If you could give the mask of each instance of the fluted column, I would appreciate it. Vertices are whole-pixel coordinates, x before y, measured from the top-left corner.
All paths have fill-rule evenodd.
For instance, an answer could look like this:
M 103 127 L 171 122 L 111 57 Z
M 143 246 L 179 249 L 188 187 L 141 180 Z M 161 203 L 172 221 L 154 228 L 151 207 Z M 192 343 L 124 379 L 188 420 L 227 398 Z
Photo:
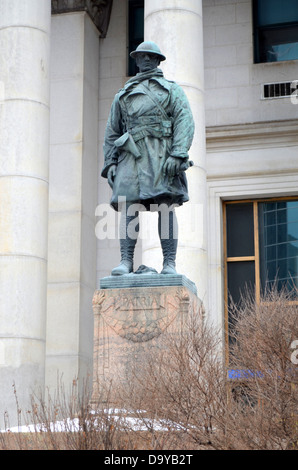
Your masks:
M 0 410 L 1 422 L 4 409 L 12 416 L 16 408 L 12 387 L 15 382 L 18 398 L 21 406 L 25 406 L 33 389 L 41 391 L 44 386 L 47 264 L 48 202 L 49 105 L 49 55 L 51 4 L 51 0 L 0 0 Z
M 199 297 L 205 302 L 207 286 L 206 217 L 206 181 L 205 158 L 205 129 L 204 106 L 204 73 L 203 50 L 202 17 L 202 0 L 145 0 L 145 40 L 154 40 L 168 59 L 160 64 L 166 78 L 175 81 L 181 85 L 188 97 L 195 121 L 195 135 L 189 158 L 194 161 L 194 166 L 186 172 L 189 185 L 190 202 L 177 209 L 177 214 L 179 222 L 179 243 L 177 261 L 177 271 L 187 276 L 197 285 Z M 143 263 L 151 266 L 160 254 L 160 250 L 157 239 L 149 240 L 144 237 L 143 246 Z

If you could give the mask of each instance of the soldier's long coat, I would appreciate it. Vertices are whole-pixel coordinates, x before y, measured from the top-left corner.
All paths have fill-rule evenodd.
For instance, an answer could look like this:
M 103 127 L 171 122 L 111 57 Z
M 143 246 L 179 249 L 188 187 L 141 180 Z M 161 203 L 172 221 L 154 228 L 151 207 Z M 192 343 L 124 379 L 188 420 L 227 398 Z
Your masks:
M 183 164 L 188 162 L 188 152 L 192 142 L 194 131 L 194 122 L 188 101 L 182 88 L 175 83 L 165 79 L 160 68 L 152 71 L 138 74 L 127 82 L 123 89 L 118 92 L 113 101 L 105 133 L 104 150 L 105 161 L 102 176 L 106 178 L 108 170 L 112 164 L 117 164 L 117 171 L 113 186 L 111 205 L 118 211 L 118 197 L 125 197 L 128 203 L 142 203 L 148 211 L 150 204 L 168 203 L 180 205 L 188 200 L 187 182 L 184 170 L 171 179 L 163 173 L 163 167 L 166 160 L 169 156 L 178 157 Z M 126 142 L 122 147 L 121 141 Z

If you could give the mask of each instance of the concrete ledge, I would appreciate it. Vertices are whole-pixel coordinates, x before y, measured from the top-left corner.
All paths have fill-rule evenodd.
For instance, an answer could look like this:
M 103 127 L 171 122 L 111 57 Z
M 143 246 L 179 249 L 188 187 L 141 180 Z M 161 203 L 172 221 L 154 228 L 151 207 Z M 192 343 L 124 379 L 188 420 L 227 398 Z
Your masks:
M 188 288 L 191 292 L 197 295 L 197 290 L 196 285 L 185 276 L 180 274 L 173 275 L 153 274 L 139 274 L 131 273 L 131 274 L 120 276 L 111 276 L 100 279 L 100 289 L 116 289 L 121 288 L 144 287 L 155 287 L 176 286 L 180 286 Z

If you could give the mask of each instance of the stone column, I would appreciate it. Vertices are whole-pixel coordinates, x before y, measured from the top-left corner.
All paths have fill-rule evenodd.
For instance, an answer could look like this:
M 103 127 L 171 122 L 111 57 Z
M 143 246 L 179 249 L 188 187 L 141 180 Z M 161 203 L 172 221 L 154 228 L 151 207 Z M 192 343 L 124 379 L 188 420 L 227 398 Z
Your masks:
M 183 274 L 196 283 L 199 297 L 205 304 L 207 286 L 206 217 L 206 181 L 205 158 L 205 129 L 204 106 L 204 75 L 202 19 L 202 0 L 184 0 L 180 2 L 173 0 L 145 0 L 145 40 L 153 40 L 158 44 L 162 52 L 168 59 L 160 65 L 164 73 L 165 77 L 180 84 L 188 97 L 195 121 L 196 131 L 189 158 L 194 161 L 194 166 L 186 172 L 189 185 L 190 202 L 177 209 L 177 214 L 179 222 L 179 243 L 177 259 L 177 271 Z M 160 268 L 161 262 L 161 256 L 158 238 L 148 240 L 144 235 L 143 246 L 143 263 L 151 266 L 156 262 Z
M 70 11 L 52 15 L 51 40 L 51 109 L 49 219 L 48 286 L 46 369 L 46 386 L 53 396 L 57 387 L 57 375 L 61 376 L 66 390 L 70 390 L 73 380 L 77 378 L 82 385 L 92 368 L 93 338 L 93 322 L 91 301 L 96 284 L 96 257 L 95 210 L 97 203 L 97 190 L 98 174 L 97 163 L 98 141 L 98 91 L 99 33 L 89 15 L 84 11 Z
M 8 411 L 12 425 L 16 408 L 12 385 L 15 383 L 19 403 L 23 410 L 29 403 L 31 390 L 41 391 L 44 386 L 46 305 L 47 261 L 48 205 L 49 103 L 49 45 L 51 4 L 50 0 L 0 0 L 0 7 L 0 256 L 0 417 L 2 427 L 3 411 Z

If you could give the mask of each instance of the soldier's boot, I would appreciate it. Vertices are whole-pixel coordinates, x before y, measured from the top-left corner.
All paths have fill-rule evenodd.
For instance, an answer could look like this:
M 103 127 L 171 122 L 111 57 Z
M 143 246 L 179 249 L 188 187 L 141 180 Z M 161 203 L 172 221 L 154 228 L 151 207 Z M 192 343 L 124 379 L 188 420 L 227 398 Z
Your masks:
M 121 222 L 122 223 L 122 227 L 120 231 L 120 248 L 121 260 L 119 265 L 112 270 L 111 275 L 114 276 L 124 275 L 133 272 L 133 266 L 134 252 L 137 241 L 137 236 L 139 228 L 138 222 L 135 228 L 134 237 L 130 238 L 128 231 L 129 224 L 135 220 L 137 221 L 136 216 L 130 217 L 123 214 Z M 125 233 L 122 231 L 125 230 Z
M 177 222 L 175 213 L 171 211 L 169 214 L 169 228 L 167 236 L 168 237 L 162 236 L 161 229 L 161 216 L 159 213 L 159 225 L 158 227 L 163 256 L 163 268 L 160 274 L 177 274 L 176 267 L 176 256 L 178 243 L 177 234 Z
M 173 239 L 169 239 L 167 240 L 161 240 L 161 243 L 163 255 L 163 268 L 161 272 L 161 274 L 177 274 L 176 267 L 176 260 L 177 244 L 177 240 Z
M 113 269 L 111 273 L 113 276 L 120 275 L 124 275 L 133 272 L 133 265 L 134 251 L 136 243 L 136 240 L 128 239 L 121 239 L 120 242 L 120 246 L 121 260 L 119 265 Z

